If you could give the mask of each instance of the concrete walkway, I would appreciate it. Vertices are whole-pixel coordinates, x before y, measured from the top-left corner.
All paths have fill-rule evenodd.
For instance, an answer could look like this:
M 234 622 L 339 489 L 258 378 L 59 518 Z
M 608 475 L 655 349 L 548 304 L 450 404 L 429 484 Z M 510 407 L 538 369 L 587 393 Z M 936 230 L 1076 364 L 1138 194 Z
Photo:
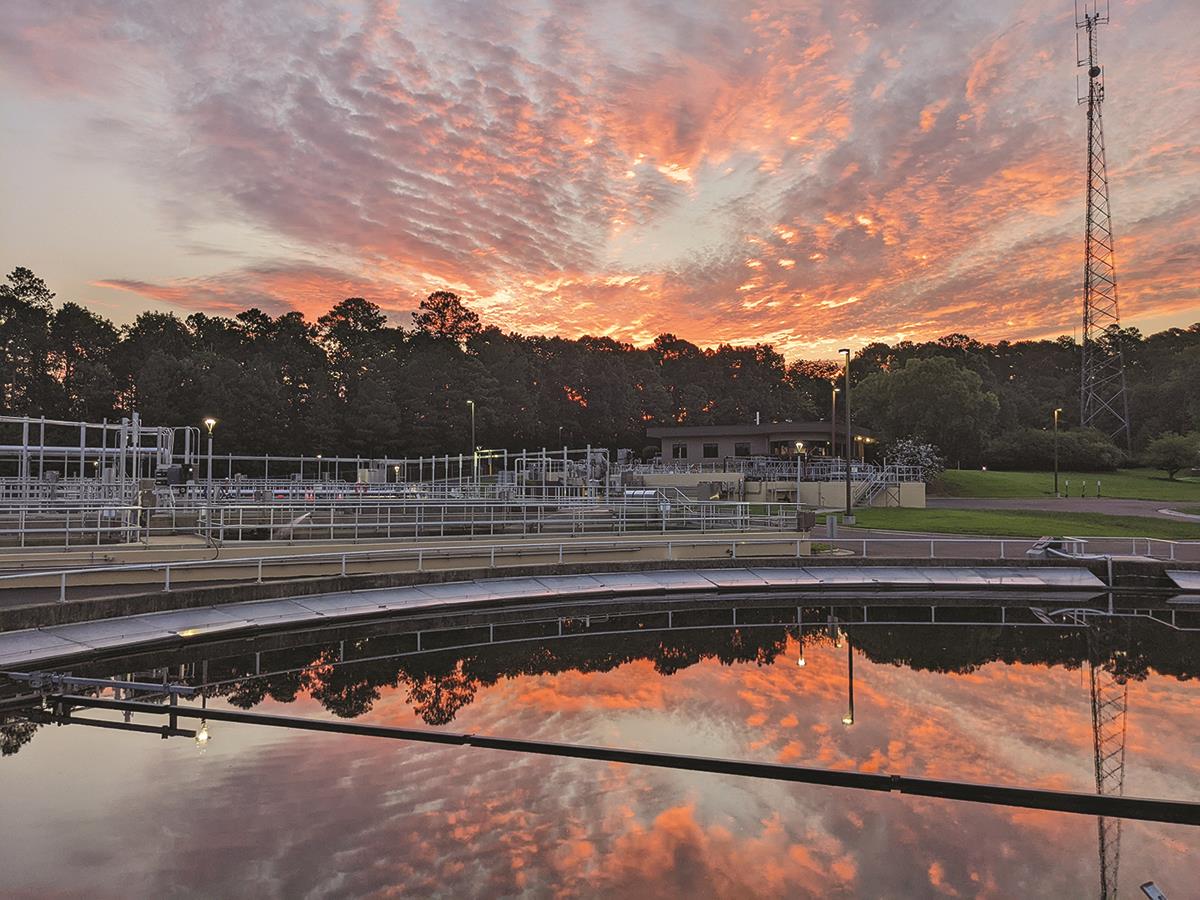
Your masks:
M 1037 511 L 1146 517 L 1179 520 L 1179 516 L 1174 516 L 1162 511 L 1172 505 L 1169 501 L 1138 500 L 1110 498 L 982 498 L 957 498 L 929 497 L 926 506 L 933 509 L 1011 510 Z

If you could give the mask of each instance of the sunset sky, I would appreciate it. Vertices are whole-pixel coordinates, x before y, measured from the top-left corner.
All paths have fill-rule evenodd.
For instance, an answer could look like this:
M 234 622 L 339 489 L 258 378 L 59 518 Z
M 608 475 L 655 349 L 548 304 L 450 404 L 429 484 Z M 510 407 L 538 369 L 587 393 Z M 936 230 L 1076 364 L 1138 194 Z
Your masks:
M 191 3 L 9 0 L 0 26 L 0 267 L 30 266 L 59 293 L 123 323 L 144 308 L 231 314 L 250 306 L 318 315 L 343 296 L 365 295 L 404 325 L 419 299 L 436 288 L 458 291 L 490 323 L 532 334 L 605 334 L 643 344 L 664 330 L 699 343 L 771 341 L 791 355 L 832 356 L 837 347 L 965 331 L 986 339 L 1054 336 L 1078 329 L 1082 259 L 1085 114 L 1076 104 L 1075 40 L 1071 0 L 762 2 L 299 2 L 295 0 Z M 1108 93 L 1105 111 L 1123 320 L 1149 331 L 1200 321 L 1200 83 L 1194 0 L 1116 2 L 1100 40 Z

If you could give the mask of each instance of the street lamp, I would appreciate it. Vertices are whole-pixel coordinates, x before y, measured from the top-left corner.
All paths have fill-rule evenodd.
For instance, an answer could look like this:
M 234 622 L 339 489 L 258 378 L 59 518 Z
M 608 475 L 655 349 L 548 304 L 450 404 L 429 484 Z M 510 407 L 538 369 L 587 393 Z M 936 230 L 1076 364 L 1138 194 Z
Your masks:
M 851 351 L 847 347 L 837 351 L 845 355 L 845 391 L 847 395 L 844 402 L 845 410 L 845 463 L 846 467 L 845 478 L 846 500 L 844 517 L 846 524 L 853 524 L 851 470 L 852 460 L 851 421 L 850 396 L 850 371 Z
M 208 435 L 207 448 L 207 473 L 206 496 L 211 497 L 212 493 L 213 471 L 213 433 L 217 422 L 216 418 L 208 417 L 203 420 L 203 424 L 206 426 Z
M 470 408 L 471 441 L 472 461 L 472 474 L 473 482 L 478 482 L 478 459 L 476 442 L 475 419 L 476 405 L 475 401 L 468 399 L 467 404 Z
M 831 457 L 836 456 L 836 428 L 837 406 L 837 396 L 841 389 L 833 385 L 832 390 L 831 431 L 830 452 Z
M 1054 490 L 1056 499 L 1060 496 L 1059 491 L 1059 465 L 1058 442 L 1059 418 L 1063 408 L 1057 408 L 1053 410 L 1054 432 L 1053 446 L 1054 464 Z
M 316 454 L 317 468 L 317 479 L 319 483 L 321 481 L 322 473 L 322 454 Z

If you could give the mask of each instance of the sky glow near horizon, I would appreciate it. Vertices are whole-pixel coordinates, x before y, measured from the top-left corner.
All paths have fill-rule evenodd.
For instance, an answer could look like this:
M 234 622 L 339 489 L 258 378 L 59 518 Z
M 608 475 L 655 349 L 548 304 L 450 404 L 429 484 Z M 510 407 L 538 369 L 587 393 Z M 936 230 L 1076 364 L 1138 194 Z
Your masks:
M 643 345 L 664 330 L 702 344 L 772 342 L 790 355 L 832 357 L 840 346 L 968 332 L 981 339 L 1047 337 L 1078 330 L 1082 257 L 1085 115 L 1075 103 L 1074 10 L 1069 2 L 967 2 L 545 3 L 36 2 L 16 0 L 0 23 L 0 159 L 5 201 L 0 207 L 3 266 L 30 266 L 59 293 L 124 323 L 145 307 L 229 315 L 253 305 L 275 314 L 295 308 L 314 318 L 343 296 L 365 295 L 399 322 L 432 289 L 456 290 L 490 323 L 529 334 L 604 334 Z M 1200 320 L 1195 274 L 1200 253 L 1200 70 L 1190 38 L 1195 22 L 1187 0 L 1115 3 L 1100 43 L 1107 78 L 1106 125 L 1123 321 L 1150 331 Z

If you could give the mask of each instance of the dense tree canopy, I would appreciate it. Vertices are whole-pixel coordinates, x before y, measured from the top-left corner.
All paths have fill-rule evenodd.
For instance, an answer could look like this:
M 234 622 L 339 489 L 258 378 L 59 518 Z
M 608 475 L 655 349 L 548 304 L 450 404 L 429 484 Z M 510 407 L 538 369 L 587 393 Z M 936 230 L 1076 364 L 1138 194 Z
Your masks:
M 484 324 L 460 297 L 441 290 L 422 300 L 409 328 L 392 325 L 376 303 L 361 297 L 340 300 L 313 323 L 296 311 L 274 317 L 253 307 L 232 317 L 148 311 L 121 328 L 74 302 L 63 302 L 29 269 L 16 268 L 0 286 L 0 398 L 6 413 L 95 421 L 139 411 L 148 424 L 197 424 L 206 414 L 220 418 L 222 445 L 248 452 L 279 454 L 343 453 L 369 456 L 466 452 L 470 439 L 468 399 L 476 401 L 478 441 L 483 446 L 532 447 L 568 444 L 641 448 L 649 424 L 727 424 L 829 417 L 836 361 L 786 360 L 770 345 L 701 347 L 667 333 L 643 350 L 607 337 L 529 337 Z M 937 444 L 951 465 L 984 463 L 997 437 L 1050 427 L 1054 408 L 1064 407 L 1063 429 L 1077 423 L 1078 349 L 1071 340 L 981 343 L 963 335 L 951 335 L 928 343 L 869 344 L 854 357 L 851 401 L 856 421 L 876 429 L 885 442 L 909 436 Z M 1160 435 L 1200 430 L 1200 328 L 1199 324 L 1145 337 L 1132 328 L 1115 335 L 1126 355 L 1136 452 Z

